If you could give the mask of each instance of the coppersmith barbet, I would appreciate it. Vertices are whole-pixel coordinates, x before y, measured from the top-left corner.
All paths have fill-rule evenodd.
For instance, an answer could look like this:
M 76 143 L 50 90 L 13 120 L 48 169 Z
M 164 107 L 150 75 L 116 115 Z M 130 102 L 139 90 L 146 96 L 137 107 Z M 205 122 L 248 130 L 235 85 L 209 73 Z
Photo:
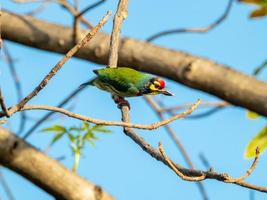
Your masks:
M 118 68 L 105 68 L 97 70 L 92 70 L 98 76 L 92 80 L 81 85 L 82 86 L 93 85 L 100 89 L 108 92 L 117 97 L 115 100 L 119 107 L 123 105 L 128 105 L 128 102 L 123 99 L 125 97 L 133 97 L 145 95 L 150 95 L 163 94 L 169 96 L 173 96 L 173 94 L 163 88 L 165 88 L 165 81 L 157 77 L 154 77 L 151 75 L 139 72 L 133 69 L 124 67 L 120 67 Z

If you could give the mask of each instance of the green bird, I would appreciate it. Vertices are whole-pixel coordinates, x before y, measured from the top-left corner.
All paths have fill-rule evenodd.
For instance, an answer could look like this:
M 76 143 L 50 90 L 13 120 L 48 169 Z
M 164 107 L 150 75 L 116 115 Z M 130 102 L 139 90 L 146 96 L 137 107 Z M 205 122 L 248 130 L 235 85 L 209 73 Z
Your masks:
M 150 95 L 163 94 L 169 96 L 173 96 L 173 94 L 163 88 L 165 88 L 165 81 L 157 77 L 154 77 L 148 74 L 142 73 L 130 68 L 122 67 L 118 68 L 105 68 L 97 70 L 92 71 L 98 76 L 92 80 L 81 85 L 82 86 L 93 85 L 100 89 L 108 92 L 117 97 L 118 98 L 114 99 L 116 103 L 120 106 L 125 104 L 130 105 L 122 97 L 133 97 L 145 95 Z

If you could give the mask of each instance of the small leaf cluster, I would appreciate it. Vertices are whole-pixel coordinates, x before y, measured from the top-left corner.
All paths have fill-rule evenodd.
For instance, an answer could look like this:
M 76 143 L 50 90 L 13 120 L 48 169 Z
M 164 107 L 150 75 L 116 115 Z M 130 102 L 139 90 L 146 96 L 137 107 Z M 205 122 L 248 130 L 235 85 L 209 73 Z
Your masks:
M 81 125 L 77 126 L 65 127 L 61 125 L 57 125 L 57 124 L 50 127 L 45 128 L 40 131 L 45 132 L 51 132 L 55 134 L 51 141 L 50 146 L 54 145 L 55 143 L 65 136 L 67 136 L 68 140 L 69 140 L 71 149 L 74 155 L 74 162 L 72 170 L 76 173 L 78 167 L 81 155 L 86 143 L 88 143 L 92 145 L 92 146 L 96 145 L 94 143 L 98 138 L 96 137 L 96 133 L 108 133 L 112 132 L 104 127 L 104 126 L 100 125 L 96 125 L 92 126 L 87 122 L 83 122 Z
M 247 146 L 245 151 L 244 156 L 247 158 L 252 158 L 256 156 L 256 151 L 255 151 L 258 146 L 259 150 L 259 153 L 263 153 L 266 150 L 267 146 L 267 126 L 264 126 L 251 140 Z M 253 73 L 254 76 L 256 76 L 262 73 L 263 69 L 267 67 L 267 62 L 266 60 L 263 64 L 258 67 L 256 67 Z M 252 111 L 248 111 L 247 114 L 247 118 L 253 120 L 255 120 L 261 118 L 261 115 Z M 266 4 L 267 4 L 267 0 L 266 0 Z
M 239 0 L 240 2 L 253 4 L 257 6 L 258 8 L 252 11 L 250 15 L 251 18 L 256 18 L 260 17 L 267 16 L 267 0 Z
M 260 154 L 264 152 L 266 150 L 267 146 L 267 126 L 264 126 L 258 133 L 257 135 L 253 137 L 247 146 L 245 152 L 244 156 L 247 158 L 252 158 L 256 156 L 256 150 L 257 146 L 259 148 L 259 152 Z M 247 112 L 247 117 L 252 120 L 258 119 L 262 116 L 254 112 L 250 111 Z

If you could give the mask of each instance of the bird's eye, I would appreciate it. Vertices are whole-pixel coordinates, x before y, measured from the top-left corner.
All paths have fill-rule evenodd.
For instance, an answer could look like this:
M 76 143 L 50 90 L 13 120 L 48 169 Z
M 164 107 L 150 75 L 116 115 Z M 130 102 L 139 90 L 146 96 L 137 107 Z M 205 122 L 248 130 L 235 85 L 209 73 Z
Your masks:
M 157 89 L 161 88 L 161 86 L 159 82 L 158 81 L 154 81 L 154 83 L 153 83 L 156 89 L 157 87 Z

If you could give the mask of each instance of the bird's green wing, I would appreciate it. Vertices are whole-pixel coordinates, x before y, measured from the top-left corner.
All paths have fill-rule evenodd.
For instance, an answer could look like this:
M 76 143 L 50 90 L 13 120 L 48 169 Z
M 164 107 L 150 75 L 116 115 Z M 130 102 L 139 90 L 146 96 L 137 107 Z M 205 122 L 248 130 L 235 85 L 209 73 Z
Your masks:
M 151 77 L 147 74 L 143 74 L 135 70 L 129 68 L 125 68 L 121 67 L 123 68 L 106 68 L 98 70 L 94 70 L 94 71 L 98 76 L 99 79 L 104 82 L 111 85 L 117 90 L 123 92 L 128 92 L 132 94 L 136 94 L 140 91 L 138 89 L 141 82 L 146 81 Z

